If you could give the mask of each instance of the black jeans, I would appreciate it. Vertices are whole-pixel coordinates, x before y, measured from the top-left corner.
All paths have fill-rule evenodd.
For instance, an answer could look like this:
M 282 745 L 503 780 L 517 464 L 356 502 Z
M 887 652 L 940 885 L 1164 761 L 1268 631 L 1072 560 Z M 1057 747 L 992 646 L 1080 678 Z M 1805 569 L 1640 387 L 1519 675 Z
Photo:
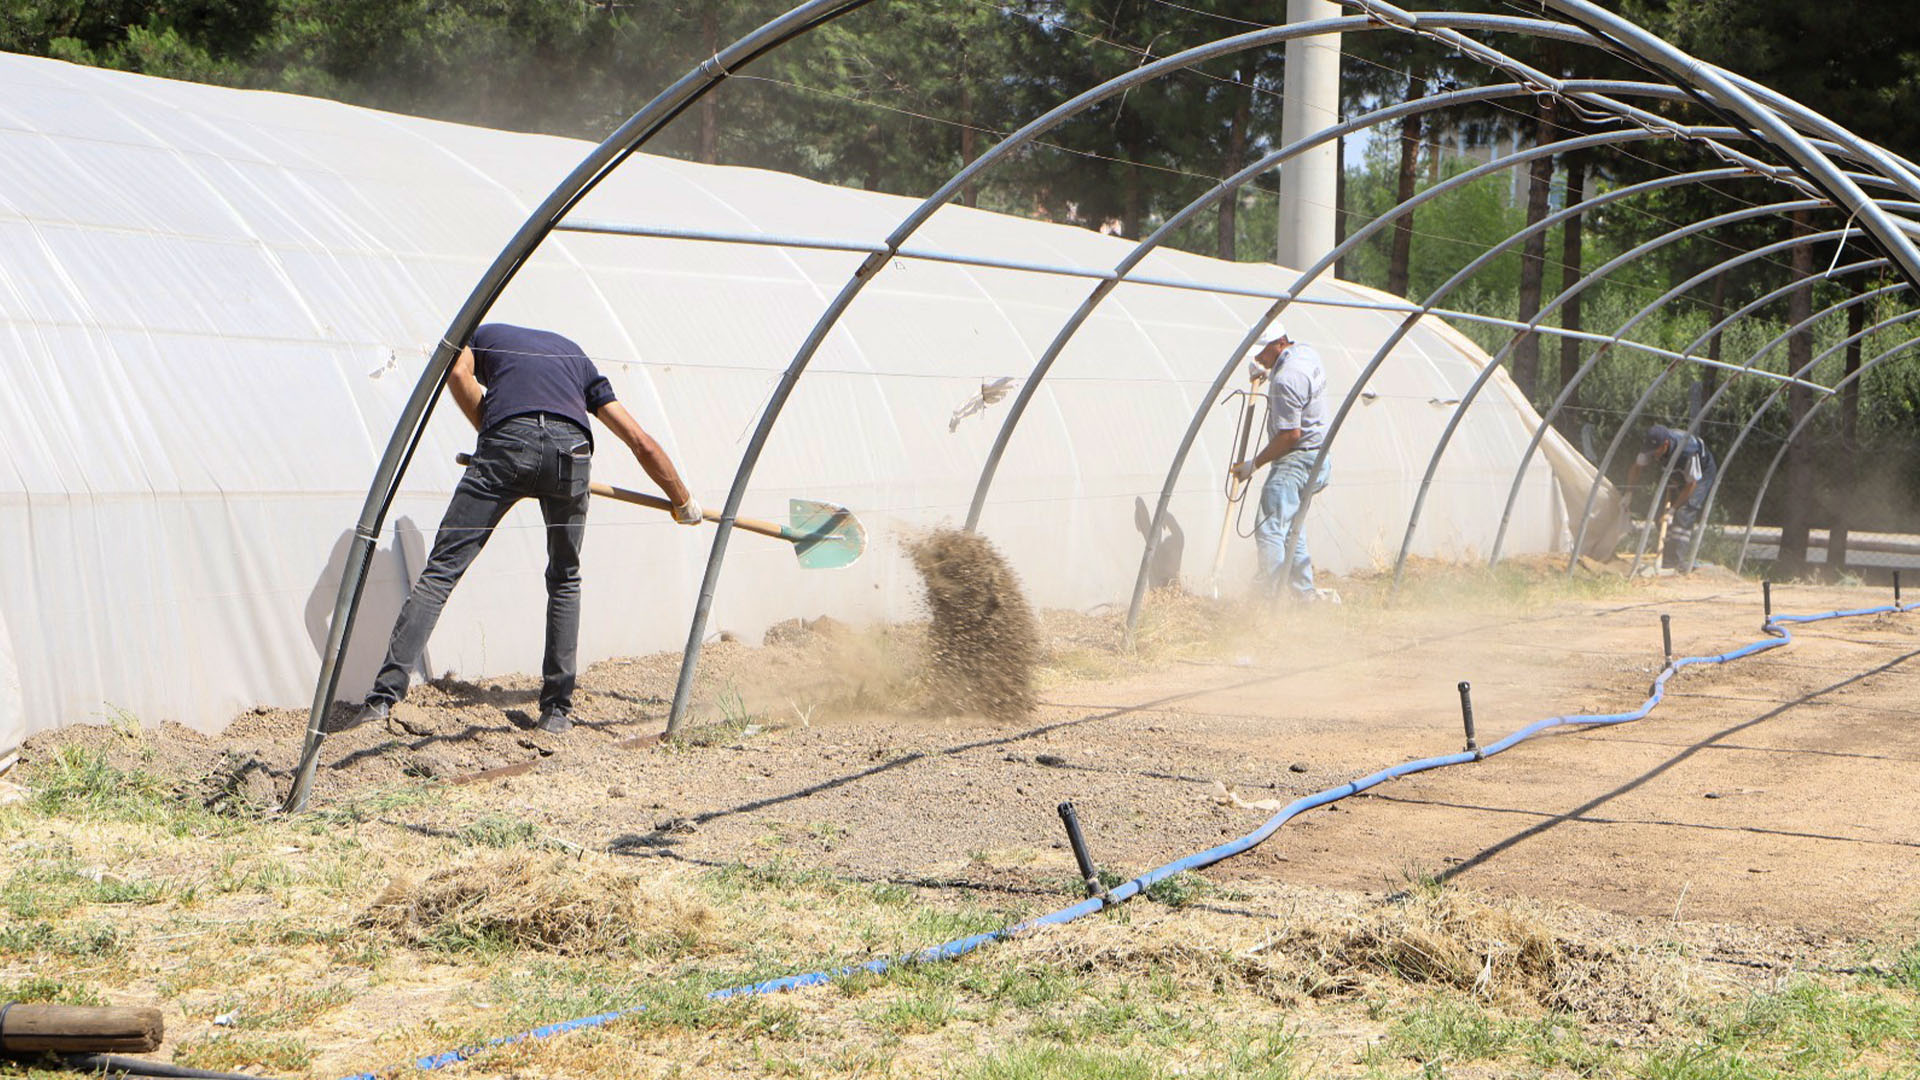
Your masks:
M 538 498 L 545 521 L 548 557 L 546 577 L 548 600 L 540 711 L 571 711 L 580 618 L 580 560 L 588 502 L 591 445 L 585 432 L 569 420 L 541 414 L 513 418 L 483 433 L 439 526 L 433 548 L 395 623 L 385 661 L 367 701 L 397 702 L 407 691 L 409 670 L 417 662 L 454 586 L 468 569 L 508 510 L 522 498 Z

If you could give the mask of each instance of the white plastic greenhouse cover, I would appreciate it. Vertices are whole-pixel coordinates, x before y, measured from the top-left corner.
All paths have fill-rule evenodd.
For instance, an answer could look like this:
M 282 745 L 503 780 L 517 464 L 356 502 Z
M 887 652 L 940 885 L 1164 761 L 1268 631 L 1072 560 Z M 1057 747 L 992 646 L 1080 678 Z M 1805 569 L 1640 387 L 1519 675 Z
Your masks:
M 347 542 L 379 454 L 436 338 L 502 245 L 589 145 L 391 115 L 309 98 L 222 89 L 0 54 L 0 341 L 7 382 L 0 407 L 0 752 L 40 729 L 125 715 L 216 731 L 246 707 L 308 703 Z M 898 260 L 878 275 L 819 353 L 775 430 L 742 512 L 775 518 L 793 495 L 851 505 L 873 534 L 871 554 L 849 571 L 800 572 L 785 544 L 735 539 L 711 624 L 752 638 L 774 620 L 827 613 L 849 620 L 912 617 L 919 589 L 896 541 L 917 528 L 960 521 L 1006 403 L 950 424 L 985 379 L 1022 376 L 1091 287 L 1088 280 Z M 776 377 L 861 255 L 571 234 L 548 240 L 489 317 L 559 330 L 584 344 L 634 413 L 668 447 L 696 492 L 717 504 Z M 1036 604 L 1082 609 L 1127 597 L 1141 551 L 1137 513 L 1152 501 L 1197 398 L 1266 301 L 1124 285 L 1071 343 L 1011 445 L 981 527 L 1011 558 Z M 1452 329 L 1430 319 L 1400 345 L 1335 446 L 1333 484 L 1317 503 L 1307 533 L 1318 564 L 1339 572 L 1391 560 L 1429 451 L 1457 398 L 1487 358 Z M 769 172 L 641 156 L 628 161 L 577 210 L 578 217 L 681 228 L 878 240 L 914 203 Z M 635 507 L 596 505 L 587 548 L 583 661 L 680 647 L 712 536 Z M 428 651 L 428 667 L 470 677 L 538 669 L 544 558 L 537 507 L 522 505 L 455 593 Z M 377 554 L 340 692 L 354 698 L 364 689 L 474 435 L 455 407 L 441 406 L 410 468 Z M 1461 428 L 1425 512 L 1418 552 L 1452 558 L 1485 551 L 1535 415 L 1502 376 Z M 1010 259 L 1110 269 L 1131 243 L 1080 229 L 949 207 L 922 229 L 915 245 Z M 1217 409 L 1172 502 L 1189 582 L 1209 576 L 1231 418 Z M 1508 545 L 1513 552 L 1565 549 L 1569 500 L 1583 498 L 1591 469 L 1556 438 L 1528 479 Z M 1338 394 L 1400 319 L 1392 314 L 1296 305 L 1285 317 L 1293 336 L 1318 346 Z M 1291 270 L 1161 252 L 1140 272 L 1271 290 L 1290 286 Z M 625 453 L 602 452 L 595 478 L 646 490 L 646 477 Z M 1251 577 L 1252 544 L 1237 542 L 1226 580 Z M 1358 287 L 1323 281 L 1314 296 L 1378 297 Z

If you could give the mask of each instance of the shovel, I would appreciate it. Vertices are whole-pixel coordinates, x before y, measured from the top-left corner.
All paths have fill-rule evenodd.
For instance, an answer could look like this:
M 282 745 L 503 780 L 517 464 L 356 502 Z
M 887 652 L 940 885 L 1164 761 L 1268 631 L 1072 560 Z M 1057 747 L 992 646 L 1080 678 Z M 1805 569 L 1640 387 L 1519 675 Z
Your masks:
M 867 544 L 864 528 L 848 509 L 827 502 L 789 498 L 789 525 L 741 517 L 735 518 L 734 525 L 738 529 L 790 542 L 802 569 L 834 569 L 850 566 L 861 557 Z M 673 505 L 665 498 L 593 481 L 589 486 L 592 494 L 671 513 Z M 722 514 L 709 510 L 702 515 L 706 521 L 718 522 Z M 471 465 L 471 456 L 460 452 L 455 459 L 458 464 Z

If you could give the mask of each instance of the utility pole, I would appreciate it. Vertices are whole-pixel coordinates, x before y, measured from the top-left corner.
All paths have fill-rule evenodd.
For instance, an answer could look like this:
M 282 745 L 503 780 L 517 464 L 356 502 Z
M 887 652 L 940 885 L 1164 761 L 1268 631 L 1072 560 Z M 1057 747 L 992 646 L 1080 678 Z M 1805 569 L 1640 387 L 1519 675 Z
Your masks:
M 1337 144 L 1328 142 L 1286 162 L 1280 169 L 1276 263 L 1299 271 L 1312 264 L 1336 246 L 1336 200 L 1339 162 Z M 1340 121 L 1340 37 L 1336 34 L 1287 41 L 1285 53 L 1281 142 L 1285 146 Z M 1287 22 L 1293 24 L 1337 17 L 1341 12 L 1334 0 L 1287 0 Z

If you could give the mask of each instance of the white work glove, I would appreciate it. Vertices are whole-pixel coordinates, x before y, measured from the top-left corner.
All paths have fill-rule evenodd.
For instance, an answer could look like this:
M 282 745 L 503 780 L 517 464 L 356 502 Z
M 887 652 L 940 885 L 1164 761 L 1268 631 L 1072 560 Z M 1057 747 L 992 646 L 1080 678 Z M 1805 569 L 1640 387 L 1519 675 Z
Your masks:
M 672 515 L 677 524 L 693 526 L 701 524 L 704 519 L 702 509 L 696 498 L 690 496 L 684 503 L 674 506 L 672 510 Z
M 1234 463 L 1230 470 L 1231 474 L 1236 481 L 1249 481 L 1257 466 L 1249 459 Z
M 1269 370 L 1256 359 L 1250 359 L 1248 363 L 1248 374 L 1251 381 L 1258 382 L 1269 377 Z

